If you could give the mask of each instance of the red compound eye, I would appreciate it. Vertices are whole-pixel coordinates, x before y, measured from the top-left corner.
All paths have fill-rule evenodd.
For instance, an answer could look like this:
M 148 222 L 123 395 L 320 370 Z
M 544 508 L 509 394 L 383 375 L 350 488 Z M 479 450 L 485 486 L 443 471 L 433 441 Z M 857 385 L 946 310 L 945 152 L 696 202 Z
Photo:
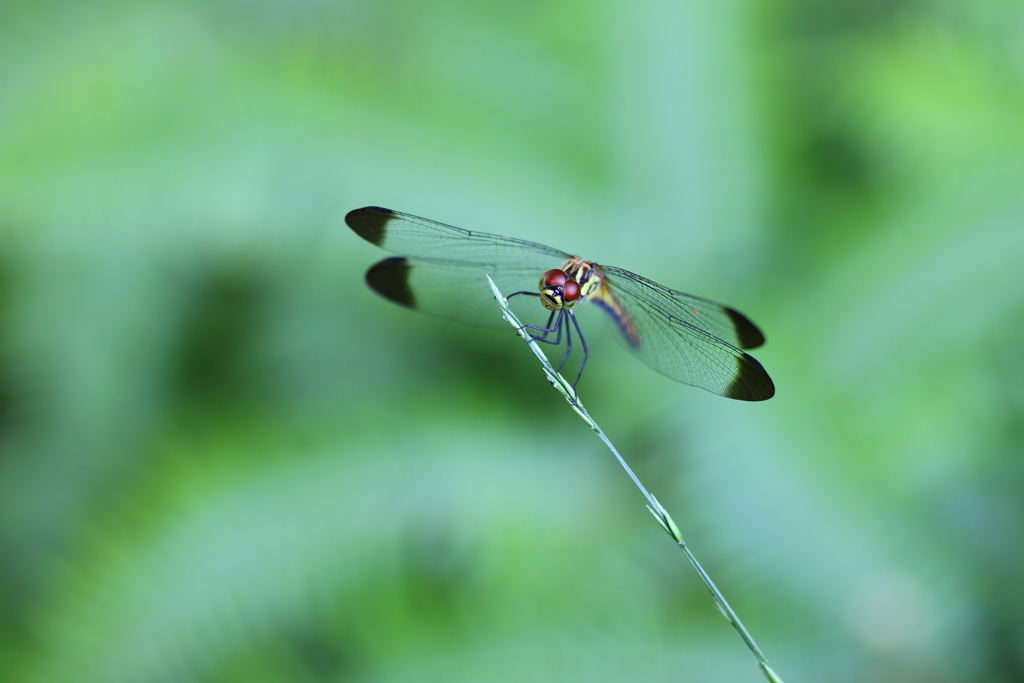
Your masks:
M 567 278 L 565 272 L 559 269 L 553 269 L 544 273 L 541 280 L 547 285 L 561 285 L 566 282 Z
M 581 291 L 578 283 L 573 280 L 566 280 L 563 285 L 563 293 L 566 301 L 575 301 L 579 299 Z

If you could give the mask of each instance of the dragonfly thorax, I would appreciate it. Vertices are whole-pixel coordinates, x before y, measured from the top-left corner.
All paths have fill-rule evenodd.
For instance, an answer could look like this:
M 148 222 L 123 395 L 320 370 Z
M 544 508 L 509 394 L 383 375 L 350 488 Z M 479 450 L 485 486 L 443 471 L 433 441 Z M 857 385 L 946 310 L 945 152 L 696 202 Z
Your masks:
M 567 276 L 566 272 L 560 269 L 552 269 L 543 274 L 538 284 L 541 302 L 546 309 L 553 311 L 572 308 L 581 300 L 581 289 L 579 283 Z

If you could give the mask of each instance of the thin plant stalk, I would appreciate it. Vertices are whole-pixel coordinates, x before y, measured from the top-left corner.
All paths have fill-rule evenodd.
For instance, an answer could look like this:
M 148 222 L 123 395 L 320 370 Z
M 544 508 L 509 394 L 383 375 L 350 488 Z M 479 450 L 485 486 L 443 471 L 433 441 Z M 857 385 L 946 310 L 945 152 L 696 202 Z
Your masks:
M 539 359 L 550 384 L 561 393 L 573 409 L 599 437 L 609 449 L 646 499 L 648 509 L 663 529 L 679 546 L 711 594 L 718 609 L 737 632 L 753 654 L 766 678 L 772 683 L 782 683 L 782 679 L 770 668 L 766 658 L 752 637 L 710 577 L 688 547 L 675 523 L 667 511 L 642 483 L 582 404 L 572 385 L 554 369 L 541 349 L 508 306 L 507 301 L 488 275 L 488 280 L 501 309 L 502 317 L 513 326 Z

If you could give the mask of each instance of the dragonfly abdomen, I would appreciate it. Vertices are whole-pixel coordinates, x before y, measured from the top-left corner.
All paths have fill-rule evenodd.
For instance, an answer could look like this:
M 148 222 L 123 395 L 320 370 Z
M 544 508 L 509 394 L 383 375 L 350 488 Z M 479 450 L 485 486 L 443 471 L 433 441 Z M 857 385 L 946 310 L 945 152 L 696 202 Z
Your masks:
M 609 315 L 624 335 L 631 346 L 638 349 L 642 342 L 639 332 L 632 318 L 615 296 L 606 288 L 602 288 L 598 294 L 589 299 Z

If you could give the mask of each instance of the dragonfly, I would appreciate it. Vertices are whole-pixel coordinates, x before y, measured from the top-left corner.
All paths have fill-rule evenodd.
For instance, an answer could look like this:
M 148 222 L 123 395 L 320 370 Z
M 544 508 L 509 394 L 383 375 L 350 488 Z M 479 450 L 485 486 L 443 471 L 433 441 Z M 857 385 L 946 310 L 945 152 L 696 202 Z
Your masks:
M 666 377 L 732 399 L 755 402 L 772 398 L 776 387 L 761 364 L 743 350 L 761 346 L 766 338 L 750 319 L 731 307 L 671 289 L 622 268 L 603 265 L 539 243 L 460 228 L 381 207 L 372 206 L 351 210 L 344 220 L 362 238 L 396 255 L 371 266 L 366 274 L 367 285 L 388 300 L 414 310 L 482 327 L 505 326 L 483 274 L 489 275 L 500 290 L 514 296 L 537 297 L 549 316 L 546 325 L 530 325 L 529 340 L 558 345 L 565 335 L 567 348 L 558 371 L 564 366 L 572 349 L 572 328 L 576 331 L 585 352 L 573 390 L 581 377 L 590 353 L 575 311 L 585 303 L 606 312 L 632 352 L 643 362 Z

